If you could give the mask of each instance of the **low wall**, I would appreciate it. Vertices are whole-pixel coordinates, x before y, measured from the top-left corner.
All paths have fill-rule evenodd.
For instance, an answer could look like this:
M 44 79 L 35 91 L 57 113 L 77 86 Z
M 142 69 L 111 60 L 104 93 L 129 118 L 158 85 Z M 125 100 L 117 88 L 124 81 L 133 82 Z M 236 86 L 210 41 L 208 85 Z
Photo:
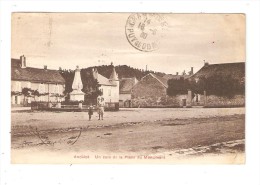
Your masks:
M 156 96 L 143 97 L 133 98 L 132 101 L 132 107 L 182 107 L 182 99 L 187 99 L 187 95 L 179 95 L 175 96 L 164 96 L 160 97 Z
M 181 107 L 185 106 L 185 102 L 186 100 L 186 105 L 187 107 L 189 103 L 187 99 L 187 95 L 176 95 L 178 96 L 157 97 L 159 96 L 153 97 L 143 97 L 133 98 L 132 101 L 132 107 L 142 107 L 146 108 L 151 107 Z M 213 107 L 217 108 L 218 107 L 241 107 L 245 106 L 245 96 L 243 95 L 235 95 L 233 98 L 214 96 L 216 95 L 210 95 L 206 97 L 206 104 L 204 104 L 205 102 L 205 98 L 202 94 L 198 102 L 195 102 L 195 99 L 192 100 L 192 106 L 196 106 Z
M 80 106 L 78 102 L 74 103 L 76 102 L 67 105 L 63 103 L 53 102 L 32 102 L 31 105 L 31 110 L 46 110 L 53 111 L 51 110 L 58 111 L 86 111 L 89 109 L 89 105 L 82 105 L 82 102 Z M 119 103 L 115 102 L 109 102 L 105 104 L 105 110 L 108 111 L 118 111 L 119 109 Z M 96 107 L 94 104 L 94 109 L 96 109 Z
M 211 96 L 207 96 L 207 99 L 205 107 L 240 107 L 245 106 L 245 96 L 243 95 L 235 95 L 235 96 L 231 98 L 215 96 L 216 95 L 209 95 Z

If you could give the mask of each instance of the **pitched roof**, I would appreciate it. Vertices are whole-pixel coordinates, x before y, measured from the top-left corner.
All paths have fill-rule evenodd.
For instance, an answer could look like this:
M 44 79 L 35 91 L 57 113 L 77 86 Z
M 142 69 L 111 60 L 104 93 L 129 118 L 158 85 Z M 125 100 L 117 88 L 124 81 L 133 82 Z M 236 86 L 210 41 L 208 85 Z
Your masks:
M 97 76 L 97 80 L 100 85 L 112 86 L 116 86 L 116 84 L 115 84 L 111 81 L 105 77 L 98 73 L 96 74 Z
M 141 80 L 149 75 L 153 77 L 154 78 L 159 82 L 166 88 L 168 88 L 167 80 L 168 82 L 168 80 L 164 78 L 159 76 L 152 73 L 147 74 L 146 76 L 142 77 L 142 79 Z
M 168 79 L 166 79 L 157 75 L 153 74 L 151 75 L 155 76 L 155 78 L 167 88 L 168 86 L 168 82 L 167 84 Z
M 132 88 L 133 88 L 133 87 L 137 82 L 137 80 L 134 76 L 133 78 L 122 78 L 120 81 L 120 88 L 119 86 L 120 90 L 120 93 L 130 93 Z
M 209 77 L 215 74 L 217 74 L 225 76 L 231 75 L 234 79 L 240 79 L 245 77 L 245 62 L 241 62 L 237 63 L 229 63 L 215 64 L 211 64 L 205 65 L 196 73 L 192 76 L 190 77 L 192 78 Z
M 20 59 L 13 59 L 12 57 L 11 62 L 11 67 L 20 67 L 21 61 L 20 63 Z
M 44 83 L 60 83 L 64 84 L 65 82 L 64 78 L 62 76 L 59 72 L 58 70 L 41 69 L 37 68 L 28 67 L 24 68 L 21 68 L 19 59 L 11 59 L 11 79 L 13 80 L 26 81 Z

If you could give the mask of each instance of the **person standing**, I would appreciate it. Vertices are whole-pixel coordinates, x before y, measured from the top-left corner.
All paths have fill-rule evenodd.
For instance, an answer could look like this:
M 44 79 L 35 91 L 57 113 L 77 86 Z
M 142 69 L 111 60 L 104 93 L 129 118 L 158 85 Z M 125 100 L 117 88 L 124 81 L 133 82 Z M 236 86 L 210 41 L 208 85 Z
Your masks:
M 104 101 L 102 97 L 101 99 L 98 103 L 98 110 L 99 120 L 102 119 L 103 121 L 104 109 Z
M 88 110 L 89 120 L 90 121 L 93 114 L 93 107 L 91 103 Z

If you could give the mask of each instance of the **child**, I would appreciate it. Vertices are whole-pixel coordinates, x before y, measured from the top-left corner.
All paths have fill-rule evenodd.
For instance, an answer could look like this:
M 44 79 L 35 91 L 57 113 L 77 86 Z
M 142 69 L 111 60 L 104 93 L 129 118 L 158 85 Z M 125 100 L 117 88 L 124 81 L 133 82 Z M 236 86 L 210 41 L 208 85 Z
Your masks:
M 93 107 L 91 103 L 88 110 L 89 120 L 90 122 L 91 119 L 92 114 L 93 116 Z

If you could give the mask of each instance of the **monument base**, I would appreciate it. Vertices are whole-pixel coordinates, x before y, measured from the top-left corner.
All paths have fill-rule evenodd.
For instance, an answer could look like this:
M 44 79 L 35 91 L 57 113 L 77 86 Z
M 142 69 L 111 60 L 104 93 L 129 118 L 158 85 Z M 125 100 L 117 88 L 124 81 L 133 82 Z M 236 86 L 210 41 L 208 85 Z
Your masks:
M 81 91 L 78 91 L 74 90 L 70 93 L 70 101 L 84 101 L 84 96 L 86 94 Z

